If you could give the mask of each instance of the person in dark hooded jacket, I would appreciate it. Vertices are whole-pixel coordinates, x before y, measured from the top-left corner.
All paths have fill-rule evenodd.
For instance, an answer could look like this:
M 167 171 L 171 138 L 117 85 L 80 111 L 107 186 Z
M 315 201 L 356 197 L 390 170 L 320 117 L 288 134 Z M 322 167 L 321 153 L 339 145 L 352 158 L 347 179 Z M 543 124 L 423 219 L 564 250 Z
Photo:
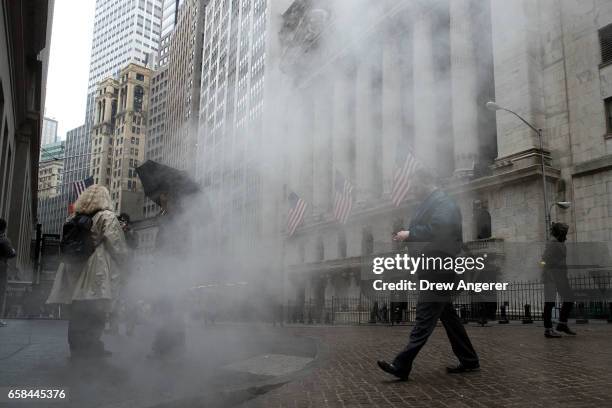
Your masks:
M 567 234 L 569 228 L 567 224 L 556 222 L 551 225 L 551 240 L 548 241 L 542 259 L 545 299 L 545 303 L 543 315 L 545 331 L 545 337 L 550 338 L 556 338 L 561 337 L 560 331 L 571 336 L 577 334 L 568 327 L 568 318 L 573 306 L 573 295 L 572 290 L 569 284 L 567 273 L 567 251 L 565 243 Z M 559 322 L 555 330 L 553 329 L 552 316 L 552 310 L 555 305 L 557 292 L 561 296 L 563 303 L 560 311 Z

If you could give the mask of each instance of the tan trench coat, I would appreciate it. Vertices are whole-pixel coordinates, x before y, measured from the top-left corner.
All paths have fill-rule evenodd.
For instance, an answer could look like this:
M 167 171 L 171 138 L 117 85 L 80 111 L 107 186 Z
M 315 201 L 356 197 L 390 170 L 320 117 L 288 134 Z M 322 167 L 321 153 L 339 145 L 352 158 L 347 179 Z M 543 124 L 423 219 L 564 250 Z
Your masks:
M 96 245 L 95 251 L 84 263 L 78 264 L 61 263 L 59 268 L 47 303 L 58 303 L 69 304 L 76 300 L 96 300 L 105 299 L 111 301 L 117 297 L 121 274 L 120 266 L 124 263 L 128 252 L 123 231 L 115 214 L 112 210 L 112 203 L 107 188 L 95 184 L 84 191 L 80 196 L 75 205 L 75 213 L 93 215 L 92 237 Z

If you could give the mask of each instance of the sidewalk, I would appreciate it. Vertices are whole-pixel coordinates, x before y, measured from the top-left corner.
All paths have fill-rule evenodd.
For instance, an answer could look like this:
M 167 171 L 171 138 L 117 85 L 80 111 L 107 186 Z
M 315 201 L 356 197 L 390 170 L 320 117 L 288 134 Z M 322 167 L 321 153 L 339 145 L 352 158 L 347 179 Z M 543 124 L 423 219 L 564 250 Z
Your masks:
M 24 402 L 0 403 L 0 407 L 28 407 L 129 408 L 158 408 L 203 406 L 210 407 L 229 407 L 245 401 L 294 378 L 316 357 L 316 345 L 310 338 L 290 336 L 286 330 L 265 325 L 217 325 L 212 327 L 192 326 L 188 328 L 187 337 L 188 351 L 185 358 L 167 361 L 147 358 L 153 337 L 153 328 L 138 326 L 134 336 L 104 336 L 106 347 L 113 352 L 113 356 L 105 359 L 75 361 L 70 359 L 66 338 L 68 322 L 41 320 L 8 320 L 8 326 L 0 328 L 0 387 L 39 388 L 68 388 L 69 400 L 64 402 Z
M 356 327 L 296 327 L 288 329 L 293 334 L 318 338 L 327 346 L 326 354 L 307 376 L 268 393 L 246 404 L 247 407 L 503 407 L 612 407 L 610 388 L 612 381 L 612 324 L 595 322 L 585 325 L 573 325 L 579 333 L 575 338 L 545 339 L 541 323 L 501 325 L 492 322 L 491 327 L 468 326 L 468 332 L 481 359 L 482 371 L 463 375 L 447 375 L 444 366 L 455 362 L 443 328 L 438 327 L 416 360 L 410 380 L 406 382 L 397 382 L 377 368 L 376 359 L 391 359 L 406 343 L 411 327 L 360 326 Z

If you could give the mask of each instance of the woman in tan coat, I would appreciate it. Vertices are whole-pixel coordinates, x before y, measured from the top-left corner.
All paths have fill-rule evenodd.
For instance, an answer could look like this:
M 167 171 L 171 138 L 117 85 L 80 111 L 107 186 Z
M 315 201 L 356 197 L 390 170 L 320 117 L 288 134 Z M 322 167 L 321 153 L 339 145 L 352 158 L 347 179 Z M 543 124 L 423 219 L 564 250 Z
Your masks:
M 116 215 L 112 210 L 112 203 L 108 190 L 101 185 L 92 185 L 81 194 L 75 204 L 75 215 L 87 215 L 92 218 L 91 237 L 96 248 L 86 261 L 78 263 L 65 262 L 61 264 L 47 303 L 56 303 L 71 304 L 68 340 L 72 356 L 98 356 L 111 355 L 106 351 L 100 338 L 104 329 L 106 313 L 110 312 L 114 301 L 117 297 L 120 280 L 121 266 L 124 262 L 128 252 L 123 231 Z

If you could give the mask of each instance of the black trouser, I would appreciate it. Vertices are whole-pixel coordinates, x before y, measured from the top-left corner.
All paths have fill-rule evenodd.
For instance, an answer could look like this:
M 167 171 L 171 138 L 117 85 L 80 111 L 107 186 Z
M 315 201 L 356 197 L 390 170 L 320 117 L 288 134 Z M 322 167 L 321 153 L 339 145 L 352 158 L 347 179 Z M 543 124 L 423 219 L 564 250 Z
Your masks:
M 544 325 L 545 328 L 553 328 L 552 319 L 552 310 L 556 303 L 554 302 L 545 302 L 544 311 L 543 313 Z M 559 323 L 567 323 L 569 315 L 573 307 L 573 302 L 563 302 L 560 312 L 559 319 Z
M 479 365 L 478 357 L 472 345 L 465 329 L 460 319 L 456 313 L 453 304 L 450 302 L 418 302 L 416 310 L 416 323 L 412 330 L 409 343 L 394 359 L 393 364 L 399 369 L 406 373 L 410 372 L 414 360 L 423 346 L 424 346 L 436 326 L 438 319 L 440 319 L 445 329 L 452 346 L 453 351 L 461 363 L 467 367 L 474 367 Z
M 562 307 L 560 311 L 559 321 L 562 323 L 567 323 L 569 315 L 573 307 L 573 292 L 569 284 L 568 278 L 566 273 L 559 271 L 555 272 L 549 271 L 544 276 L 544 282 L 545 302 L 543 316 L 545 328 L 552 328 L 552 310 L 556 303 L 556 295 L 558 292 L 563 301 Z
M 81 301 L 73 301 L 71 307 L 71 311 L 68 330 L 68 340 L 71 352 L 76 353 L 96 354 L 101 352 L 105 349 L 103 343 L 100 339 L 104 330 L 106 317 L 105 301 L 101 300 L 83 300 Z

